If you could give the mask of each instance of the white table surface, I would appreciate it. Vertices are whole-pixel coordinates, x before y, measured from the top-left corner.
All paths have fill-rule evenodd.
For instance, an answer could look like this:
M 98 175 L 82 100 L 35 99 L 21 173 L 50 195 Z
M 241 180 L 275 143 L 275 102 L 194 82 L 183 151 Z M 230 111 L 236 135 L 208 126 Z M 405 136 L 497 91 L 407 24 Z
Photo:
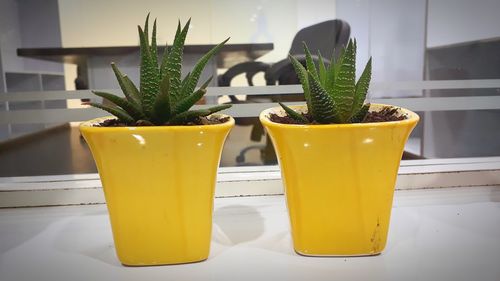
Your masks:
M 211 253 L 208 260 L 200 263 L 170 266 L 140 267 L 123 267 L 116 258 L 105 205 L 0 209 L 0 281 L 111 280 L 340 280 L 492 280 L 500 281 L 500 187 L 468 187 L 425 190 L 398 191 L 395 198 L 388 243 L 384 252 L 380 256 L 345 258 L 318 258 L 298 256 L 292 249 L 288 220 L 283 196 L 268 196 L 221 198 L 215 200 L 214 223 Z

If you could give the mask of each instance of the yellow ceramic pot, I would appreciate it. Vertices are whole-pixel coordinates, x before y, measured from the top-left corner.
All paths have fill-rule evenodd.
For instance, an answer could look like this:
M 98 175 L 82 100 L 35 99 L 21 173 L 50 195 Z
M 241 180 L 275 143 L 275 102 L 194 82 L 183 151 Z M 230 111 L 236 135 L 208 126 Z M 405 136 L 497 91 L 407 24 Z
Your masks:
M 208 258 L 211 237 L 213 200 L 217 171 L 224 142 L 230 130 L 234 125 L 234 118 L 222 124 L 199 126 L 106 127 L 94 127 L 93 125 L 107 118 L 98 118 L 82 124 L 80 130 L 90 147 L 99 172 L 104 191 L 110 218 L 116 250 L 119 259 L 123 264 L 133 266 L 171 264 L 201 261 Z
M 271 112 L 283 115 L 283 111 L 278 107 L 263 111 L 260 115 L 260 119 L 272 139 L 281 168 L 290 220 L 294 247 L 299 254 L 317 256 L 337 256 L 374 255 L 379 253 L 385 248 L 396 178 L 405 143 L 419 119 L 418 115 L 406 109 L 401 109 L 408 119 L 396 122 L 318 125 L 288 125 L 271 122 L 268 117 Z M 386 105 L 372 104 L 370 110 L 379 109 Z M 304 106 L 295 109 L 306 110 Z

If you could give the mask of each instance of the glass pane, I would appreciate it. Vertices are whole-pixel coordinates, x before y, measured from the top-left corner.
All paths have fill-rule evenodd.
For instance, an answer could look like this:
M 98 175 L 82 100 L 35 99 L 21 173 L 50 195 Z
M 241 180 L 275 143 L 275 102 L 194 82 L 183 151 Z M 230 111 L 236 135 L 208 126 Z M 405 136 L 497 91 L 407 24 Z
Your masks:
M 21 94 L 91 89 L 107 89 L 118 90 L 119 86 L 108 64 L 113 60 L 135 83 L 139 83 L 139 58 L 136 25 L 142 24 L 147 13 L 158 20 L 158 45 L 172 44 L 178 19 L 183 23 L 192 18 L 192 24 L 186 41 L 183 75 L 187 74 L 201 55 L 198 49 L 206 49 L 230 36 L 227 49 L 209 63 L 200 80 L 214 76 L 210 86 L 286 85 L 299 83 L 287 58 L 288 53 L 297 54 L 302 50 L 302 41 L 306 41 L 314 54 L 324 47 L 329 50 L 321 52 L 328 57 L 344 33 L 357 40 L 356 71 L 358 78 L 369 58 L 373 58 L 372 88 L 367 101 L 383 98 L 415 98 L 500 96 L 500 16 L 500 2 L 491 0 L 466 1 L 444 0 L 355 0 L 294 0 L 272 1 L 267 0 L 165 1 L 139 1 L 29 0 L 6 0 L 0 2 L 0 75 L 0 95 L 17 94 L 16 98 L 0 100 L 0 114 L 18 114 L 19 119 L 7 122 L 0 120 L 0 176 L 23 176 L 82 173 L 95 173 L 96 169 L 87 146 L 78 131 L 76 120 L 39 121 L 37 117 L 82 115 L 87 108 L 80 103 L 91 96 L 70 97 L 80 92 L 68 92 L 67 101 L 62 98 L 23 100 Z M 419 112 L 422 119 L 409 141 L 403 159 L 500 156 L 499 109 L 493 102 L 489 110 L 479 110 L 423 111 Z M 253 111 L 253 116 L 237 118 L 237 125 L 228 138 L 221 160 L 221 166 L 275 165 L 276 159 L 272 146 L 257 118 L 259 111 Z M 233 96 L 207 97 L 204 102 L 248 104 L 304 101 L 302 94 L 247 95 L 244 91 Z M 349 27 L 343 30 L 338 25 L 310 33 L 304 32 L 333 19 L 342 19 Z M 258 62 L 249 70 L 232 76 L 228 70 L 243 62 Z M 53 52 L 70 53 L 29 55 L 26 50 L 53 48 Z M 426 81 L 448 81 L 447 86 L 421 84 Z M 27 116 L 32 119 L 27 123 L 19 120 Z M 120 16 L 109 20 L 119 10 Z M 461 82 L 475 80 L 474 85 Z M 280 65 L 280 71 L 274 71 Z

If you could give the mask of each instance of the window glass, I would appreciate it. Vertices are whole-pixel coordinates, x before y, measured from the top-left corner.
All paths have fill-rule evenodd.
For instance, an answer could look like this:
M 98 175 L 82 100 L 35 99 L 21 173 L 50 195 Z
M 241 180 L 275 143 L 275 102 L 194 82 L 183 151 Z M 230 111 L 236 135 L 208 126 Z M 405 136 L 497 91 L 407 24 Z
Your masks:
M 286 62 L 288 53 L 300 51 L 302 39 L 308 42 L 313 53 L 339 39 L 340 29 L 327 28 L 298 39 L 298 45 L 291 44 L 299 31 L 329 20 L 340 19 L 348 24 L 349 36 L 357 39 L 357 58 L 356 71 L 359 76 L 369 58 L 373 58 L 372 84 L 368 101 L 404 105 L 419 112 L 421 121 L 412 134 L 405 150 L 404 159 L 500 156 L 500 58 L 500 2 L 491 0 L 466 1 L 444 0 L 334 0 L 271 0 L 147 1 L 22 0 L 3 0 L 0 6 L 0 177 L 95 173 L 96 169 L 86 143 L 78 131 L 78 122 L 101 114 L 82 105 L 82 101 L 97 100 L 87 89 L 110 89 L 119 93 L 118 85 L 108 64 L 113 61 L 138 84 L 138 50 L 125 48 L 139 45 L 135 27 L 142 24 L 147 13 L 158 20 L 158 45 L 171 44 L 178 20 L 183 24 L 191 17 L 192 22 L 186 42 L 183 75 L 187 73 L 201 55 L 197 48 L 218 43 L 230 36 L 227 50 L 209 63 L 202 77 L 219 76 L 212 84 L 204 103 L 234 103 L 232 111 L 237 117 L 237 125 L 229 135 L 222 155 L 221 166 L 277 165 L 277 161 L 271 143 L 259 123 L 257 115 L 263 108 L 277 105 L 277 101 L 301 102 L 300 86 L 285 88 L 215 88 L 228 84 L 234 87 L 248 86 L 249 82 L 243 73 L 226 82 L 222 77 L 234 66 L 247 61 L 260 62 L 263 69 Z M 272 81 L 260 70 L 251 81 L 255 86 L 296 84 L 297 80 L 290 70 Z

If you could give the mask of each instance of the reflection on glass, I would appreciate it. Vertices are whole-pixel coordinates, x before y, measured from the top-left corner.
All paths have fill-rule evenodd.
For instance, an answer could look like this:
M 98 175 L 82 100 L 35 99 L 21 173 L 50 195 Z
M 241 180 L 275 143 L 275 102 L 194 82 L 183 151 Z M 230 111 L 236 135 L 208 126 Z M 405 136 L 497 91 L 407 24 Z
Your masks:
M 158 42 L 171 42 L 178 18 L 183 22 L 192 16 L 193 26 L 186 45 L 211 44 L 231 36 L 230 44 L 274 43 L 273 49 L 254 58 L 258 61 L 271 64 L 287 57 L 293 39 L 299 30 L 317 23 L 333 19 L 341 19 L 349 23 L 351 36 L 358 40 L 358 76 L 368 58 L 373 57 L 373 81 L 388 83 L 405 81 L 491 79 L 500 79 L 500 16 L 500 1 L 481 0 L 473 1 L 440 0 L 436 1 L 317 0 L 251 1 L 240 0 L 188 1 L 157 1 L 148 6 L 151 11 L 165 11 L 151 16 L 158 17 L 159 29 L 165 31 L 158 35 Z M 7 40 L 0 41 L 0 92 L 50 91 L 79 89 L 93 81 L 114 81 L 112 73 L 96 72 L 87 82 L 77 78 L 77 74 L 85 73 L 86 69 L 51 61 L 17 56 L 17 48 L 137 46 L 137 34 L 121 31 L 131 29 L 126 26 L 141 24 L 146 12 L 143 3 L 131 1 L 97 1 L 71 0 L 65 1 L 3 0 L 0 13 L 3 23 L 0 36 Z M 0 176 L 26 176 L 83 173 L 95 173 L 96 169 L 88 148 L 74 124 L 0 124 Z M 419 112 L 421 121 L 412 134 L 405 148 L 403 159 L 500 156 L 500 110 Z M 229 135 L 221 159 L 221 166 L 276 165 L 277 161 L 272 144 L 259 123 L 257 116 L 244 119 L 237 119 L 237 125 Z M 500 87 L 476 89 L 372 90 L 369 98 L 424 97 L 500 96 Z M 66 103 L 58 101 L 0 101 L 0 112 L 43 109 L 35 114 L 45 114 L 44 110 L 82 107 L 80 98 Z M 231 81 L 232 86 L 248 85 L 242 73 Z M 266 85 L 265 75 L 261 72 L 253 78 L 254 85 Z M 273 102 L 283 99 L 290 100 L 301 95 L 282 95 L 273 97 Z M 121 10 L 121 17 L 110 23 L 107 19 L 116 10 Z M 249 99 L 253 102 L 270 101 L 270 97 L 256 96 Z M 134 135 L 140 145 L 146 142 L 140 135 Z M 123 69 L 129 74 L 138 74 L 136 69 Z M 97 69 L 109 69 L 107 60 Z M 215 76 L 227 70 L 213 68 Z M 191 56 L 183 61 L 196 61 L 199 57 Z M 105 88 L 118 88 L 118 84 L 108 84 Z M 132 56 L 116 63 L 131 62 Z M 464 20 L 463 14 L 474 20 Z M 200 9 L 191 9 L 194 4 Z

